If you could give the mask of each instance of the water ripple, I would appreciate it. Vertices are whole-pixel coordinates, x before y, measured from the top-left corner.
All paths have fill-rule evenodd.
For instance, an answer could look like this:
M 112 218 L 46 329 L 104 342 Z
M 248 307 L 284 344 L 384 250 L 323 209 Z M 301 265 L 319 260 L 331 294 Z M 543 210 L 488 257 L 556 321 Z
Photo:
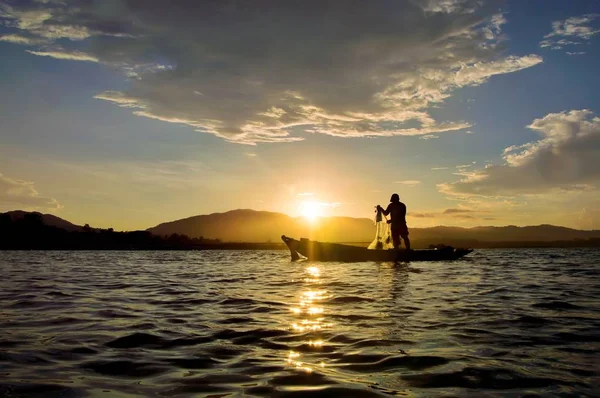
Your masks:
M 478 250 L 468 259 L 452 262 L 401 264 L 377 263 L 338 264 L 334 263 L 290 262 L 288 253 L 275 251 L 137 252 L 0 252 L 0 396 L 184 396 L 197 395 L 219 397 L 243 395 L 276 397 L 313 396 L 369 397 L 374 396 L 599 396 L 600 372 L 597 364 L 600 347 L 600 254 L 595 249 L 524 249 L 520 250 Z

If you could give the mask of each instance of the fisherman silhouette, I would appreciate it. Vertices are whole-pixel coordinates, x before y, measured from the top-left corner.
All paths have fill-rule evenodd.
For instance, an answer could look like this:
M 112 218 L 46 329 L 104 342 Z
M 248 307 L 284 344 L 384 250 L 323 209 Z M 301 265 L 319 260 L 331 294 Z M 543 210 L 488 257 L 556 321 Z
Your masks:
M 379 205 L 377 205 L 377 209 L 381 211 L 385 216 L 390 215 L 391 231 L 394 248 L 398 249 L 400 246 L 400 238 L 403 239 L 407 250 L 410 250 L 410 241 L 408 237 L 409 233 L 406 221 L 406 205 L 401 202 L 398 194 L 394 193 L 390 199 L 390 203 L 385 210 Z

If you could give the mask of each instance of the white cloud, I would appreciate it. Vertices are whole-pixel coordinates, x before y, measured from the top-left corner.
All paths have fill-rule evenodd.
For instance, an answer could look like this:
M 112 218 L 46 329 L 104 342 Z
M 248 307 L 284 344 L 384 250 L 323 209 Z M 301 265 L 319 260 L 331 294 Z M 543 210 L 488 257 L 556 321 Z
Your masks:
M 0 35 L 0 41 L 2 41 L 16 44 L 27 45 L 32 46 L 30 45 L 35 45 L 43 43 L 45 41 L 38 39 L 36 39 L 16 34 L 3 34 L 5 35 Z
M 495 75 L 504 74 L 514 72 L 534 66 L 542 62 L 541 56 L 531 54 L 523 57 L 510 56 L 499 61 L 474 63 L 470 65 L 464 65 L 461 69 L 456 72 L 455 79 L 455 83 L 456 87 L 461 87 L 471 85 L 478 85 L 483 83 L 491 77 Z
M 424 140 L 435 139 L 440 138 L 439 136 L 430 134 L 431 135 L 427 135 L 421 136 L 419 138 Z
M 540 43 L 540 47 L 545 48 L 549 48 L 553 50 L 559 50 L 566 46 L 583 44 L 591 39 L 595 35 L 600 32 L 597 26 L 591 26 L 597 24 L 600 14 L 588 14 L 577 17 L 571 17 L 561 21 L 556 21 L 552 23 L 553 31 L 543 37 L 545 38 Z
M 446 170 L 449 168 L 447 167 L 434 167 L 430 169 L 434 171 L 439 170 Z
M 572 56 L 580 55 L 584 55 L 587 53 L 585 52 L 568 52 L 567 50 L 566 54 Z
M 478 0 L 414 0 L 390 3 L 377 0 L 349 5 L 339 2 L 306 1 L 299 3 L 272 1 L 263 6 L 246 6 L 233 2 L 201 2 L 182 0 L 176 8 L 166 2 L 133 3 L 122 0 L 108 2 L 70 1 L 68 8 L 58 1 L 10 3 L 0 0 L 0 20 L 16 35 L 46 42 L 46 46 L 30 53 L 62 59 L 97 62 L 121 69 L 130 82 L 126 91 L 107 90 L 95 97 L 133 110 L 136 115 L 171 123 L 179 123 L 235 143 L 292 142 L 304 139 L 293 134 L 298 130 L 344 138 L 414 135 L 432 138 L 442 133 L 468 129 L 472 124 L 462 120 L 435 120 L 428 111 L 451 96 L 456 89 L 483 84 L 493 76 L 515 72 L 538 64 L 543 61 L 538 55 L 506 56 L 502 28 L 506 18 Z M 29 45 L 34 42 L 12 39 L 14 43 Z M 63 50 L 53 47 L 59 39 Z
M 538 194 L 557 190 L 577 190 L 583 187 L 591 189 L 600 182 L 600 119 L 588 110 L 574 110 L 548 114 L 542 118 L 534 120 L 528 127 L 542 135 L 540 140 L 506 148 L 503 155 L 505 163 L 501 165 L 486 165 L 484 169 L 462 174 L 467 177 L 457 182 L 437 185 L 441 192 L 454 196 L 512 196 L 520 194 Z
M 27 50 L 27 52 L 38 56 L 42 56 L 65 60 L 83 61 L 92 62 L 99 62 L 99 59 L 91 55 L 82 52 L 76 51 L 71 52 L 63 51 L 35 51 Z
M 544 37 L 547 38 L 557 36 L 571 36 L 584 39 L 588 39 L 599 32 L 600 30 L 595 30 L 588 25 L 600 16 L 600 14 L 588 14 L 580 17 L 573 17 L 569 18 L 564 21 L 557 21 L 553 22 L 553 31 Z
M 93 97 L 95 98 L 113 102 L 117 104 L 122 107 L 131 108 L 139 108 L 144 109 L 144 106 L 138 103 L 136 99 L 131 97 L 126 96 L 124 93 L 117 91 L 106 91 Z
M 421 4 L 426 12 L 441 13 L 451 14 L 454 13 L 473 13 L 475 10 L 475 6 L 472 1 L 466 0 L 418 0 L 414 2 L 420 4 Z
M 404 185 L 408 187 L 413 187 L 420 184 L 421 182 L 422 181 L 414 180 L 406 180 L 402 181 L 396 181 L 393 183 Z
M 79 41 L 89 38 L 94 35 L 99 35 L 103 34 L 101 31 L 95 30 L 83 25 L 78 24 L 75 20 L 67 22 L 71 13 L 77 9 L 68 10 L 64 5 L 57 2 L 53 4 L 46 2 L 48 4 L 38 4 L 37 8 L 35 4 L 27 4 L 24 0 L 22 4 L 16 4 L 10 5 L 5 2 L 0 3 L 0 18 L 4 20 L 4 25 L 26 32 L 37 37 L 51 40 L 64 39 L 68 39 L 74 41 Z M 57 9 L 52 7 L 57 5 Z
M 34 188 L 34 183 L 10 178 L 0 174 L 0 209 L 5 211 L 22 209 L 29 210 L 45 210 L 58 209 L 62 207 L 54 198 L 41 196 Z

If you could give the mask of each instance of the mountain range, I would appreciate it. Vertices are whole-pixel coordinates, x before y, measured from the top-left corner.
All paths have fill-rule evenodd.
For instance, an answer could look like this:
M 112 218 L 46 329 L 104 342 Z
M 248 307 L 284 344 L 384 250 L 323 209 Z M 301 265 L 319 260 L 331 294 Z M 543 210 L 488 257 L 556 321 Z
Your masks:
M 80 232 L 84 230 L 84 227 L 76 225 L 68 221 L 58 217 L 51 214 L 43 214 L 36 212 L 30 212 L 19 210 L 15 210 L 4 213 L 0 213 L 0 216 L 6 216 L 13 221 L 23 220 L 27 214 L 36 213 L 40 215 L 42 222 L 46 225 L 60 228 L 70 232 Z
M 224 242 L 279 242 L 282 234 L 296 238 L 305 237 L 316 240 L 334 242 L 371 242 L 376 235 L 373 220 L 365 218 L 335 217 L 325 217 L 313 222 L 301 217 L 291 217 L 281 213 L 243 209 L 225 212 L 201 215 L 163 223 L 146 230 L 158 236 L 169 236 L 174 234 L 185 235 L 191 238 L 218 239 Z M 586 240 L 600 237 L 600 230 L 587 231 L 549 225 L 519 227 L 515 226 L 493 227 L 487 226 L 468 228 L 440 226 L 428 228 L 410 228 L 411 240 L 419 242 L 423 245 L 440 243 L 472 245 L 476 242 L 544 242 Z M 88 226 L 83 227 L 50 214 L 40 214 L 43 223 L 49 226 L 54 226 L 72 232 L 91 230 Z M 12 211 L 1 214 L 14 221 L 22 219 L 28 213 L 24 211 Z
M 365 218 L 335 217 L 324 217 L 313 223 L 302 217 L 293 217 L 280 213 L 250 210 L 245 209 L 206 215 L 201 215 L 164 223 L 148 229 L 151 233 L 160 235 L 183 234 L 193 237 L 218 238 L 224 241 L 260 242 L 279 241 L 281 234 L 297 238 L 304 237 L 315 240 L 335 242 L 371 242 L 375 236 L 375 229 L 373 220 Z M 457 241 L 484 241 L 488 242 L 499 241 L 550 241 L 600 238 L 600 230 L 586 231 L 549 225 L 520 227 L 516 226 L 494 227 L 479 227 L 467 228 L 442 226 L 427 228 L 410 228 L 411 239 L 437 243 L 449 240 Z

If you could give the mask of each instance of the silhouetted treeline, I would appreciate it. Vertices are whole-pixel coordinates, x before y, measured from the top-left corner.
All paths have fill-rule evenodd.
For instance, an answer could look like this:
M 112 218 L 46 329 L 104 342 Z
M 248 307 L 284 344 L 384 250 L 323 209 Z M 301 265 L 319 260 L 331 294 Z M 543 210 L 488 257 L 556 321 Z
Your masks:
M 44 250 L 165 250 L 200 249 L 204 250 L 217 249 L 249 249 L 280 248 L 280 244 L 273 245 L 265 244 L 223 243 L 218 239 L 190 238 L 184 235 L 177 234 L 161 237 L 146 231 L 115 232 L 111 229 L 94 229 L 86 225 L 81 232 L 70 232 L 57 227 L 45 225 L 40 213 L 27 213 L 22 219 L 14 220 L 7 214 L 0 214 L 0 249 Z

